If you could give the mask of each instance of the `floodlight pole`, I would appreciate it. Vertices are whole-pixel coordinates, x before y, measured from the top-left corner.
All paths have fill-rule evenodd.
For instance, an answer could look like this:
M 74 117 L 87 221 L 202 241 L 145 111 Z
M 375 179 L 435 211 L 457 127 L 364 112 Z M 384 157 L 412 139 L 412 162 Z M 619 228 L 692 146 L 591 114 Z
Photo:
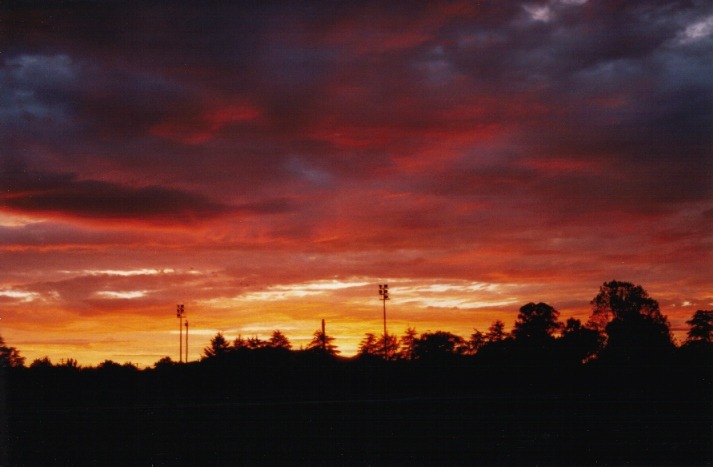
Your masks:
M 188 339 L 189 323 L 187 319 L 186 318 L 185 325 L 186 330 L 185 341 L 185 362 L 188 363 Z
M 326 354 L 326 336 L 325 325 L 325 321 L 323 318 L 321 322 L 322 332 L 321 338 L 322 342 L 322 349 Z
M 179 363 L 183 362 L 182 361 L 183 355 L 183 351 L 182 347 L 183 343 L 183 335 L 182 337 L 183 324 L 182 320 L 183 320 L 185 309 L 183 304 L 178 304 L 176 310 L 176 314 L 179 319 Z
M 380 299 L 383 303 L 383 333 L 384 347 L 384 360 L 388 359 L 387 342 L 386 312 L 386 301 L 390 299 L 389 294 L 388 284 L 379 284 L 379 291 Z

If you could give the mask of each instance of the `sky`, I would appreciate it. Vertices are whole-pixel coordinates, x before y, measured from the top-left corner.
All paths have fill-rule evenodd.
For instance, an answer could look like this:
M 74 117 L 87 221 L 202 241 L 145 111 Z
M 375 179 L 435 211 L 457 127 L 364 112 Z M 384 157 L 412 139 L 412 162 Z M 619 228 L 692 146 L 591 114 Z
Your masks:
M 179 324 L 175 304 L 184 303 L 189 327 L 189 359 L 197 360 L 213 335 L 267 338 L 274 329 L 282 330 L 297 348 L 306 345 L 323 320 L 343 355 L 352 355 L 366 332 L 382 333 L 383 310 L 377 284 L 388 283 L 392 293 L 386 308 L 388 332 L 447 330 L 465 337 L 499 319 L 510 329 L 522 304 L 544 301 L 568 316 L 586 320 L 600 285 L 614 279 L 642 285 L 660 304 L 680 342 L 696 309 L 713 309 L 713 6 L 709 1 L 534 1 L 185 2 L 107 1 L 2 2 L 0 17 L 0 335 L 27 358 L 75 359 L 84 366 L 108 359 L 147 366 L 167 355 L 178 361 Z

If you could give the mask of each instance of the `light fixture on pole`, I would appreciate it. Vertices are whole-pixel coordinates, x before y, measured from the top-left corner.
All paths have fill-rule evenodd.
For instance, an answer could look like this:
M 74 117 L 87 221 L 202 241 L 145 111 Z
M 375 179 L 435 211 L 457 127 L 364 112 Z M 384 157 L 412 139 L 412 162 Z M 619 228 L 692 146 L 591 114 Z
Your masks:
M 182 320 L 183 320 L 185 310 L 183 304 L 178 304 L 176 310 L 176 315 L 179 320 L 179 363 L 182 362 L 183 355 L 183 351 L 182 347 L 183 343 L 183 335 L 182 337 L 183 324 Z
M 379 291 L 380 299 L 383 303 L 383 326 L 384 354 L 384 358 L 386 359 L 388 358 L 387 347 L 387 338 L 386 315 L 386 301 L 390 299 L 389 294 L 388 284 L 379 284 Z

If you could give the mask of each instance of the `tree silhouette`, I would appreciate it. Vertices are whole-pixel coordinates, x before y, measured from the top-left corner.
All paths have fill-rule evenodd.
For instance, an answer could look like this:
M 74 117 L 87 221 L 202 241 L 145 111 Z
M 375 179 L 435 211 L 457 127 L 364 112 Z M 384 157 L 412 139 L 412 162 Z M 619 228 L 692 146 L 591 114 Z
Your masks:
M 246 346 L 247 348 L 252 350 L 259 349 L 265 347 L 267 343 L 261 340 L 258 336 L 253 336 L 255 337 L 249 338 L 247 339 Z
M 582 363 L 591 358 L 600 350 L 602 339 L 601 333 L 592 327 L 583 326 L 580 320 L 573 318 L 569 318 L 564 325 L 562 329 L 562 334 L 559 340 L 560 351 L 564 359 L 571 359 L 573 363 Z
M 485 335 L 485 340 L 488 344 L 492 343 L 499 342 L 507 338 L 507 334 L 504 329 L 505 329 L 504 324 L 501 320 L 495 320 L 491 325 Z
M 123 364 L 120 364 L 110 359 L 106 359 L 97 365 L 96 369 L 102 372 L 111 374 L 128 373 L 138 372 L 139 370 L 137 366 L 130 362 L 127 362 Z
M 248 344 L 247 340 L 242 337 L 242 335 L 238 335 L 234 341 L 232 343 L 232 349 L 235 350 L 241 349 L 248 348 Z
M 461 337 L 446 331 L 438 331 L 434 332 L 428 332 L 421 335 L 415 342 L 414 354 L 416 359 L 440 359 L 462 354 L 465 350 L 465 342 Z
M 604 329 L 609 323 L 615 320 L 625 321 L 632 318 L 644 317 L 662 323 L 666 321 L 665 317 L 660 312 L 658 302 L 650 297 L 643 287 L 627 282 L 613 280 L 602 285 L 598 293 L 591 302 L 594 310 L 589 321 L 600 329 Z
M 203 355 L 207 358 L 214 358 L 222 356 L 228 353 L 230 349 L 230 345 L 221 332 L 219 332 L 211 339 L 209 347 L 204 348 Z
M 377 337 L 372 333 L 367 333 L 364 338 L 360 342 L 357 355 L 361 357 L 368 356 L 373 356 L 377 355 L 378 349 L 377 344 Z
M 31 368 L 52 368 L 53 366 L 51 359 L 47 356 L 43 356 L 45 357 L 35 359 L 31 362 L 30 367 Z
M 474 331 L 467 342 L 467 353 L 471 355 L 475 355 L 486 343 L 486 338 L 485 334 L 475 328 Z
M 292 345 L 287 337 L 279 330 L 274 330 L 270 338 L 267 343 L 268 347 L 275 348 L 290 350 L 292 347 Z
M 25 358 L 21 356 L 18 350 L 14 347 L 6 345 L 4 339 L 0 335 L 0 367 L 24 367 Z
M 165 356 L 153 364 L 155 369 L 172 367 L 176 364 L 169 356 Z
M 687 336 L 686 343 L 689 344 L 699 342 L 709 343 L 713 342 L 713 310 L 697 310 L 691 319 L 685 322 L 690 326 Z
M 513 335 L 517 341 L 526 341 L 533 343 L 541 344 L 554 339 L 553 333 L 561 329 L 562 325 L 558 320 L 559 312 L 549 305 L 541 302 L 536 304 L 531 302 L 521 307 L 514 326 Z
M 60 361 L 60 363 L 56 366 L 60 368 L 64 368 L 70 370 L 79 370 L 80 368 L 80 364 L 79 366 L 78 361 L 72 358 L 68 358 Z
M 327 333 L 323 334 L 321 330 L 314 331 L 313 337 L 306 349 L 311 351 L 322 352 L 329 355 L 335 355 L 340 353 L 336 345 L 332 344 L 335 338 L 326 334 Z
M 668 322 L 665 316 L 661 314 L 658 302 L 650 297 L 642 287 L 628 282 L 612 281 L 602 284 L 599 292 L 592 301 L 593 312 L 588 325 L 606 333 L 606 343 L 602 353 L 616 356 L 621 361 L 634 359 L 639 360 L 652 358 L 657 354 L 669 351 L 674 347 Z
M 400 339 L 400 358 L 407 360 L 413 360 L 415 356 L 415 344 L 418 335 L 415 329 L 409 326 L 405 331 L 404 335 Z
M 383 335 L 378 338 L 376 344 L 376 350 L 377 354 L 383 357 L 388 360 L 393 360 L 397 358 L 399 349 L 399 340 L 395 335 L 387 334 L 385 338 Z

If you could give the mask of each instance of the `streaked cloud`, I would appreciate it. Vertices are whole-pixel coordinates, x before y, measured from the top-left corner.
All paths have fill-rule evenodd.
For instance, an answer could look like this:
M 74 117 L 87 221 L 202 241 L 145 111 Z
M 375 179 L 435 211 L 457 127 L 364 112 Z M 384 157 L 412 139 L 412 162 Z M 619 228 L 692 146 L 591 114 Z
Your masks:
M 38 294 L 37 293 L 18 290 L 8 289 L 0 289 L 0 297 L 5 297 L 17 300 L 21 302 L 31 302 L 38 298 Z
M 115 299 L 131 299 L 145 297 L 148 291 L 99 291 L 94 294 L 102 298 Z

